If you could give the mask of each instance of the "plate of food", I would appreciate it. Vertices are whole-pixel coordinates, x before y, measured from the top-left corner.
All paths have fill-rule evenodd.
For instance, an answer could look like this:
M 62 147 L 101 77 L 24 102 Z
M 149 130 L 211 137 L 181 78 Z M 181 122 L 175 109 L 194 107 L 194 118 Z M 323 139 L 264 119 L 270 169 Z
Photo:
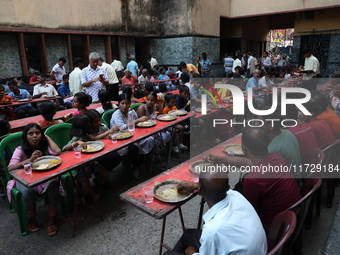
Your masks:
M 222 105 L 216 105 L 218 104 L 214 105 L 210 108 L 215 109 L 220 109 L 225 107 Z
M 170 114 L 178 116 L 183 116 L 187 114 L 187 111 L 183 110 L 171 110 L 173 111 L 169 111 L 168 114 Z
M 165 202 L 171 203 L 175 203 L 186 200 L 187 199 L 192 196 L 193 193 L 187 194 L 179 194 L 177 191 L 177 185 L 183 181 L 178 180 L 170 179 L 160 182 L 156 183 L 153 188 L 153 196 L 159 200 Z
M 51 156 L 43 156 L 36 159 L 32 164 L 32 170 L 42 171 L 47 170 L 49 170 L 56 167 L 60 165 L 62 160 L 58 157 L 49 155 Z
M 199 113 L 203 112 L 202 111 L 202 109 L 200 108 L 196 108 L 195 111 Z M 210 112 L 212 110 L 209 108 L 207 108 L 206 112 Z
M 24 102 L 31 101 L 33 100 L 29 98 L 26 98 L 17 100 L 19 102 Z
M 229 152 L 233 152 L 234 155 L 243 156 L 244 156 L 244 155 L 241 144 L 229 144 L 225 145 L 222 149 L 223 151 L 227 153 Z
M 165 121 L 172 121 L 178 118 L 177 117 L 176 115 L 168 114 L 161 114 L 163 115 L 158 115 L 157 118 L 158 120 Z
M 190 168 L 189 166 L 190 171 L 195 173 L 198 174 L 201 172 L 199 171 L 208 171 L 211 166 L 216 172 L 217 166 L 218 166 L 222 168 L 224 167 L 224 164 L 215 164 L 211 162 L 204 162 L 203 160 L 199 160 L 190 164 Z
M 133 136 L 133 133 L 129 131 L 125 130 L 123 130 L 117 133 L 115 133 L 117 140 L 122 140 L 127 139 Z
M 105 146 L 106 145 L 102 142 L 98 141 L 91 141 L 86 143 L 86 147 L 81 149 L 81 152 L 86 153 L 94 153 L 102 150 Z
M 154 120 L 149 120 L 145 122 L 139 122 L 137 125 L 137 127 L 144 127 L 142 128 L 152 127 L 156 125 L 156 121 Z

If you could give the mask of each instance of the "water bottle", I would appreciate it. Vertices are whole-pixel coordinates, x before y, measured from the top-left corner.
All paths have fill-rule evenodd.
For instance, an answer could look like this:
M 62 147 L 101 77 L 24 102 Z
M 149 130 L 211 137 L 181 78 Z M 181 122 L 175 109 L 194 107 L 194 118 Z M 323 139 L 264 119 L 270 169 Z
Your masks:
M 130 110 L 128 114 L 128 130 L 131 132 L 135 130 L 135 127 L 134 120 L 135 122 L 134 115 L 133 111 Z

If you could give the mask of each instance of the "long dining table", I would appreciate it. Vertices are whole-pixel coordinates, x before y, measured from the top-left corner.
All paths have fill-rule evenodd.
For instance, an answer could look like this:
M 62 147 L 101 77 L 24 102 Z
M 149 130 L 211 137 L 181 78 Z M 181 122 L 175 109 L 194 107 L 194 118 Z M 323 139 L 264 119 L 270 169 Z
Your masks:
M 167 180 L 173 179 L 183 181 L 192 181 L 190 170 L 190 165 L 194 162 L 202 159 L 202 157 L 208 153 L 210 153 L 216 156 L 224 156 L 228 157 L 228 154 L 221 149 L 228 144 L 241 144 L 241 134 L 239 134 L 226 141 L 206 151 L 201 153 L 194 157 L 152 178 L 133 187 L 120 195 L 120 199 L 155 219 L 162 219 L 162 227 L 160 239 L 159 255 L 161 255 L 163 247 L 171 251 L 171 248 L 164 243 L 164 239 L 166 224 L 166 216 L 176 210 L 180 211 L 179 212 L 181 223 L 181 227 L 185 230 L 184 218 L 180 207 L 186 203 L 197 195 L 197 192 L 194 192 L 191 197 L 183 201 L 176 203 L 171 203 L 163 202 L 155 198 L 152 203 L 145 203 L 143 187 L 148 186 L 153 186 L 157 183 Z M 202 199 L 198 220 L 198 228 L 200 228 L 204 202 Z
M 80 158 L 75 158 L 74 151 L 66 151 L 59 155 L 61 162 L 55 169 L 40 171 L 33 170 L 31 174 L 26 174 L 23 168 L 9 172 L 10 176 L 21 183 L 28 188 L 32 188 L 38 185 L 72 171 L 72 170 L 79 169 L 113 152 L 121 149 L 131 144 L 139 141 L 176 125 L 180 122 L 191 118 L 191 113 L 184 116 L 179 116 L 175 121 L 161 121 L 157 120 L 156 126 L 148 128 L 142 128 L 136 127 L 131 138 L 123 140 L 118 140 L 117 143 L 112 143 L 111 139 L 105 139 L 99 140 L 104 143 L 104 148 L 100 151 L 92 153 L 82 153 Z M 75 211 L 73 221 L 74 222 L 66 221 L 73 226 L 73 236 L 75 236 L 75 230 L 77 213 L 77 205 L 75 202 Z M 99 215 L 101 216 L 100 210 L 98 210 Z M 78 185 L 76 190 L 78 193 Z M 79 197 L 77 193 L 75 197 Z
M 0 108 L 13 107 L 14 107 L 27 104 L 37 103 L 45 101 L 57 99 L 61 98 L 61 96 L 55 96 L 51 97 L 46 97 L 38 98 L 30 100 L 24 101 L 13 101 L 12 103 L 8 104 L 0 104 Z

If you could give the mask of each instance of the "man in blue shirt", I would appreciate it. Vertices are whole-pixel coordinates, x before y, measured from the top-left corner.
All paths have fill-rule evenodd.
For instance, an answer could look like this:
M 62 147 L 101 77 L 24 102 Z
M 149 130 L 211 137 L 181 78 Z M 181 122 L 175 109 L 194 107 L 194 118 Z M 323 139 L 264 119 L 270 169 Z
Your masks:
M 67 108 L 72 108 L 72 104 L 71 100 L 67 99 L 67 98 L 71 97 L 71 94 L 69 86 L 69 76 L 68 74 L 64 74 L 62 80 L 63 78 L 63 84 L 60 86 L 59 91 L 59 95 L 63 97 L 64 98 L 63 103 Z
M 12 80 L 8 82 L 9 87 L 12 92 L 8 94 L 13 98 L 13 101 L 17 101 L 21 99 L 31 99 L 32 97 L 27 90 L 21 89 L 18 88 L 18 85 L 16 81 Z M 15 109 L 16 114 L 19 119 L 24 118 L 27 116 L 25 115 L 31 116 L 35 116 L 40 114 L 38 110 L 34 108 L 31 104 L 26 104 L 18 106 Z
M 257 69 L 256 69 L 253 74 L 253 77 L 248 80 L 246 87 L 246 93 L 248 90 L 248 88 L 252 88 L 253 94 L 254 95 L 258 95 L 260 91 L 262 91 L 266 89 L 268 89 L 268 87 L 259 87 L 259 85 L 258 83 L 261 75 L 261 71 Z M 263 108 L 265 104 L 265 100 L 264 97 L 260 96 L 254 98 L 255 105 L 253 106 L 257 109 L 261 109 Z
M 132 76 L 137 77 L 138 75 L 137 76 L 138 65 L 135 61 L 134 59 L 136 58 L 132 55 L 129 57 L 129 61 L 127 65 L 127 69 L 129 69 L 132 74 Z
M 209 77 L 210 75 L 211 67 L 212 63 L 211 61 L 207 59 L 207 55 L 204 51 L 202 54 L 202 58 L 204 58 L 200 61 L 201 67 L 201 73 L 202 77 Z

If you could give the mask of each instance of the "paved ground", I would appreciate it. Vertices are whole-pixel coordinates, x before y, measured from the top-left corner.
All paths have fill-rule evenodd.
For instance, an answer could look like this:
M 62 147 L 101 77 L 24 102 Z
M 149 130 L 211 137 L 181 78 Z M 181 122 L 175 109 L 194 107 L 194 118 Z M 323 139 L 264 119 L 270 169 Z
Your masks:
M 133 255 L 153 255 L 158 254 L 161 226 L 161 220 L 156 220 L 120 200 L 119 195 L 128 189 L 147 179 L 159 173 L 155 169 L 152 175 L 148 173 L 143 173 L 143 181 L 131 180 L 125 183 L 121 181 L 125 171 L 119 166 L 114 172 L 110 179 L 111 188 L 106 193 L 100 202 L 104 217 L 104 221 L 100 221 L 99 217 L 88 208 L 80 209 L 77 225 L 78 223 L 76 238 L 72 237 L 71 226 L 59 219 L 59 233 L 53 237 L 48 237 L 43 226 L 37 233 L 33 233 L 26 236 L 21 236 L 16 214 L 9 213 L 6 200 L 0 199 L 0 254 L 23 254 L 27 255 L 44 254 L 107 254 L 116 255 L 120 254 Z M 340 224 L 338 220 L 340 216 L 339 200 L 340 196 L 340 188 L 336 188 L 333 208 L 326 208 L 325 204 L 321 204 L 321 217 L 314 216 L 312 230 L 304 230 L 304 237 L 303 254 L 313 255 L 322 254 L 332 255 L 339 254 L 339 242 Z M 168 215 L 165 241 L 172 247 L 181 235 L 180 221 L 177 212 Z M 187 227 L 196 227 L 197 222 L 200 198 L 196 197 L 183 206 L 184 219 Z M 39 216 L 38 220 L 41 225 L 48 217 L 46 207 L 41 201 L 38 206 Z M 232 185 L 237 179 L 234 175 L 230 180 Z M 325 199 L 325 186 L 321 197 Z M 189 154 L 184 154 L 184 159 L 188 158 Z

